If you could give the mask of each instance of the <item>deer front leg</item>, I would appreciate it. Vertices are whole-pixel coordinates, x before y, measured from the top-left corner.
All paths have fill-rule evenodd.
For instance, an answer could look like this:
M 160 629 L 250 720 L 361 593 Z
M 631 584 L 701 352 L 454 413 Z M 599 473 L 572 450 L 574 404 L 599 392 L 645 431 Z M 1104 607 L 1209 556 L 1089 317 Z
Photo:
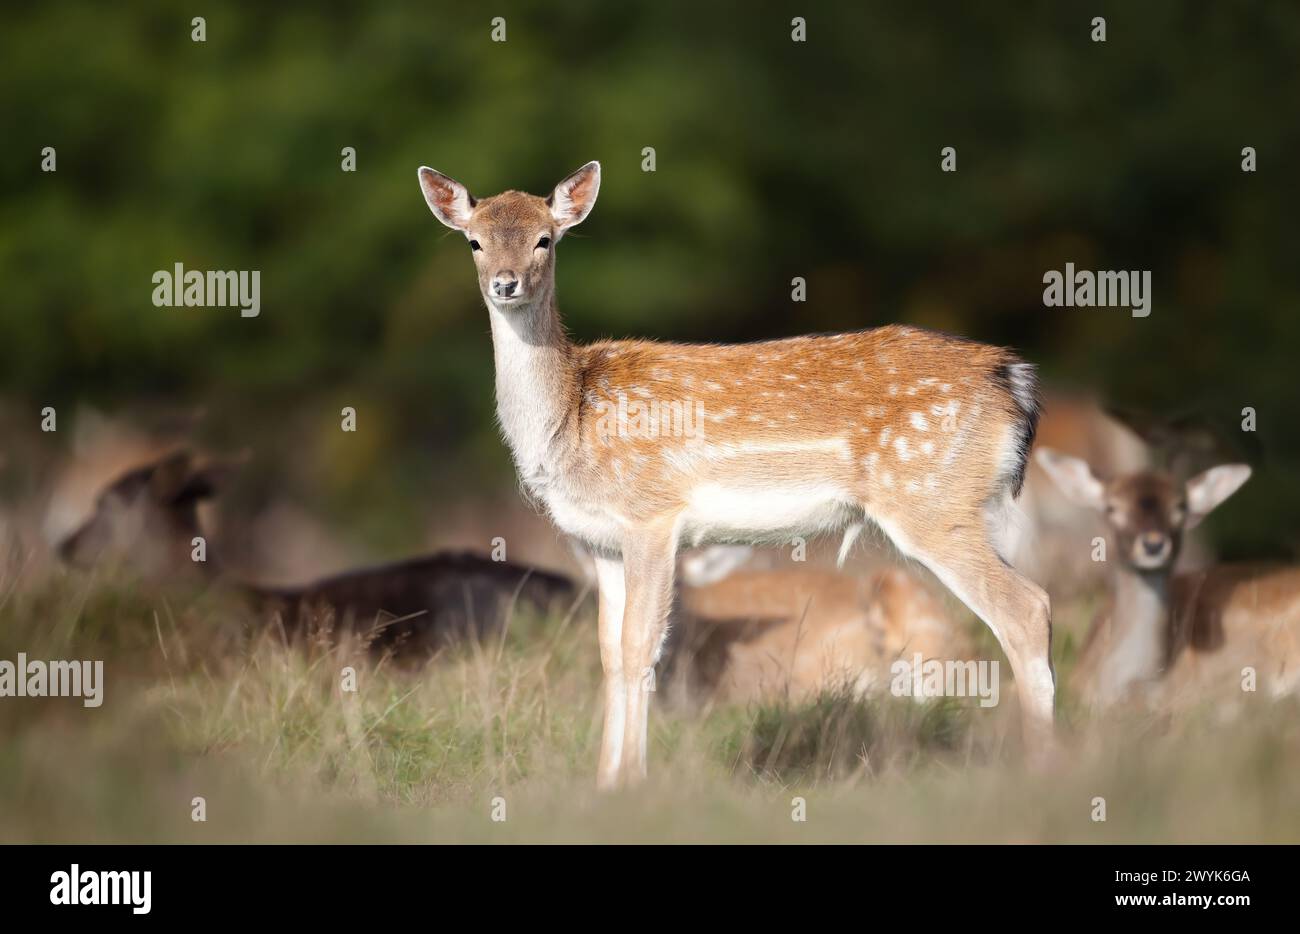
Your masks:
M 600 651 L 604 680 L 604 712 L 601 744 L 597 775 L 597 787 L 603 790 L 614 788 L 618 783 L 624 743 L 626 708 L 626 687 L 623 674 L 622 636 L 625 601 L 625 576 L 624 565 L 621 559 L 595 556 L 594 560 L 598 589 L 598 622 Z
M 624 544 L 626 599 L 622 637 L 622 657 L 626 710 L 621 775 L 624 785 L 634 784 L 645 777 L 649 703 L 650 695 L 655 689 L 654 666 L 666 632 L 667 618 L 670 611 L 677 538 L 675 523 L 662 523 L 654 527 L 629 533 Z

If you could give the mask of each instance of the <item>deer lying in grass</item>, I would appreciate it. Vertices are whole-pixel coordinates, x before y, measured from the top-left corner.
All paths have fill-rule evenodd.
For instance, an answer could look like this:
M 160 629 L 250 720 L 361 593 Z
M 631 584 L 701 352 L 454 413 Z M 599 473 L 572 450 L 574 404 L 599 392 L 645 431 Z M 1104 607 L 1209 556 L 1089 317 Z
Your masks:
M 1109 606 L 1097 616 L 1082 650 L 1077 671 L 1084 698 L 1100 707 L 1152 688 L 1152 698 L 1165 703 L 1197 698 L 1222 682 L 1240 690 L 1244 667 L 1254 669 L 1263 685 L 1276 695 L 1292 691 L 1300 682 L 1300 568 L 1242 564 L 1217 565 L 1188 574 L 1175 575 L 1172 570 L 1185 534 L 1247 481 L 1251 468 L 1241 464 L 1220 465 L 1198 474 L 1183 484 L 1167 473 L 1147 470 L 1099 480 L 1086 462 L 1043 448 L 1035 456 L 1073 502 L 1104 515 L 1110 534 L 1108 562 L 1113 570 Z M 1078 548 L 1091 550 L 1089 541 L 1080 541 Z
M 563 576 L 508 562 L 499 562 L 468 553 L 440 553 L 341 573 L 298 586 L 272 587 L 234 579 L 223 573 L 209 543 L 205 561 L 193 561 L 196 537 L 203 535 L 198 504 L 214 495 L 226 468 L 217 461 L 199 465 L 187 450 L 180 448 L 158 453 L 115 477 L 96 495 L 90 515 L 54 542 L 61 559 L 76 567 L 123 564 L 145 577 L 171 580 L 188 573 L 216 579 L 244 595 L 264 619 L 277 613 L 290 631 L 301 631 L 323 619 L 350 624 L 372 638 L 372 647 L 428 652 L 455 639 L 498 630 L 515 607 L 542 613 L 567 611 L 579 596 L 573 581 Z
M 785 696 L 800 698 L 847 684 L 860 693 L 888 687 L 891 663 L 901 658 L 911 663 L 917 653 L 926 661 L 973 658 L 971 640 L 924 584 L 900 568 L 882 568 L 862 577 L 814 567 L 771 570 L 739 570 L 713 583 L 681 587 L 667 663 L 676 672 L 684 671 L 694 692 L 725 701 L 746 701 Z
M 440 222 L 463 233 L 471 249 L 493 336 L 498 417 L 524 486 L 564 532 L 580 540 L 596 557 L 605 708 L 597 781 L 602 788 L 635 782 L 645 775 L 649 676 L 661 650 L 672 597 L 676 551 L 682 543 L 779 540 L 846 529 L 846 543 L 871 520 L 904 552 L 927 567 L 993 629 L 1014 671 L 1029 742 L 1041 750 L 1051 738 L 1055 686 L 1050 657 L 1050 605 L 1045 591 L 1010 568 L 1004 559 L 1008 508 L 1020 489 L 1039 410 L 1033 369 L 1007 350 L 905 326 L 738 345 L 683 345 L 631 340 L 574 345 L 561 325 L 555 293 L 555 246 L 593 210 L 600 184 L 600 166 L 592 161 L 564 180 L 545 198 L 514 191 L 476 200 L 462 184 L 425 166 L 417 174 L 426 203 Z M 674 412 L 673 425 L 654 415 Z

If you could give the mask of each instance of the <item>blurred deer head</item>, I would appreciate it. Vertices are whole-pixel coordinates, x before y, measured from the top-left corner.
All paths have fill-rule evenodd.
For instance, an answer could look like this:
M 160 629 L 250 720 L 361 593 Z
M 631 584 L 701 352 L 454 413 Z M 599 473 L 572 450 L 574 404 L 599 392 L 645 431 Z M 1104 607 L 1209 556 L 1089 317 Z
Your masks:
M 104 563 L 126 566 L 147 577 L 163 576 L 193 565 L 190 557 L 194 538 L 202 534 L 198 513 L 199 502 L 212 497 L 232 465 L 220 462 L 197 463 L 189 450 L 176 447 L 115 477 L 96 494 L 90 515 L 73 529 L 53 542 L 62 560 L 81 569 Z
M 1243 464 L 1227 464 L 1211 468 L 1183 483 L 1167 472 L 1150 470 L 1122 474 L 1108 480 L 1099 479 L 1085 461 L 1044 448 L 1037 453 L 1038 461 L 1071 501 L 1104 515 L 1117 554 L 1126 567 L 1139 572 L 1170 572 L 1180 549 L 1184 533 L 1194 527 L 1245 483 L 1251 474 L 1251 468 Z

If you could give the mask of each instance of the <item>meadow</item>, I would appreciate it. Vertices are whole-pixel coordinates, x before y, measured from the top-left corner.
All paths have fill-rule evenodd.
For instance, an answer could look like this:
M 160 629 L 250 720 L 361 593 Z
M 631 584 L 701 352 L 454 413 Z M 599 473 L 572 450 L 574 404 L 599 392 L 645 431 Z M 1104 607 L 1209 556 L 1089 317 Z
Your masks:
M 1092 610 L 1090 600 L 1058 611 L 1061 754 L 1045 770 L 1029 768 L 1022 756 L 1013 690 L 992 710 L 967 701 L 860 697 L 834 687 L 813 698 L 724 706 L 688 701 L 665 687 L 651 720 L 651 777 L 637 790 L 597 795 L 593 776 L 600 729 L 600 667 L 589 600 L 562 616 L 543 619 L 516 614 L 502 638 L 489 644 L 466 643 L 416 663 L 374 655 L 323 620 L 314 636 L 290 643 L 218 588 L 156 590 L 102 573 L 32 572 L 17 552 L 10 555 L 0 597 L 0 658 L 86 658 L 105 662 L 104 703 L 90 710 L 74 698 L 7 698 L 0 706 L 0 839 L 6 842 L 952 842 L 1293 842 L 1300 839 L 1300 719 L 1296 704 L 1246 694 L 1233 710 L 1212 704 L 1174 716 L 1128 711 L 1096 718 L 1079 708 L 1068 687 L 1078 624 Z

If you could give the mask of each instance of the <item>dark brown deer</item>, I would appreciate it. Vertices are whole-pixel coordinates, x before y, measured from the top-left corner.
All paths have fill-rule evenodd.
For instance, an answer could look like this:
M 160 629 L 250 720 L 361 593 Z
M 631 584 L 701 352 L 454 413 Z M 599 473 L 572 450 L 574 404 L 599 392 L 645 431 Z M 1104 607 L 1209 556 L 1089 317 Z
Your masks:
M 349 626 L 369 637 L 376 648 L 422 651 L 435 649 L 452 641 L 499 631 L 515 608 L 540 614 L 569 611 L 581 597 L 573 581 L 561 575 L 470 553 L 444 552 L 353 570 L 295 586 L 272 587 L 238 579 L 222 570 L 217 555 L 208 550 L 203 561 L 193 560 L 202 534 L 198 505 L 214 496 L 230 466 L 216 461 L 201 463 L 184 447 L 174 447 L 120 474 L 98 494 L 88 517 L 54 543 L 63 561 L 80 568 L 117 563 L 146 578 L 172 580 L 185 576 L 215 580 L 242 593 L 265 620 L 277 613 L 290 632 L 300 632 L 322 619 Z

